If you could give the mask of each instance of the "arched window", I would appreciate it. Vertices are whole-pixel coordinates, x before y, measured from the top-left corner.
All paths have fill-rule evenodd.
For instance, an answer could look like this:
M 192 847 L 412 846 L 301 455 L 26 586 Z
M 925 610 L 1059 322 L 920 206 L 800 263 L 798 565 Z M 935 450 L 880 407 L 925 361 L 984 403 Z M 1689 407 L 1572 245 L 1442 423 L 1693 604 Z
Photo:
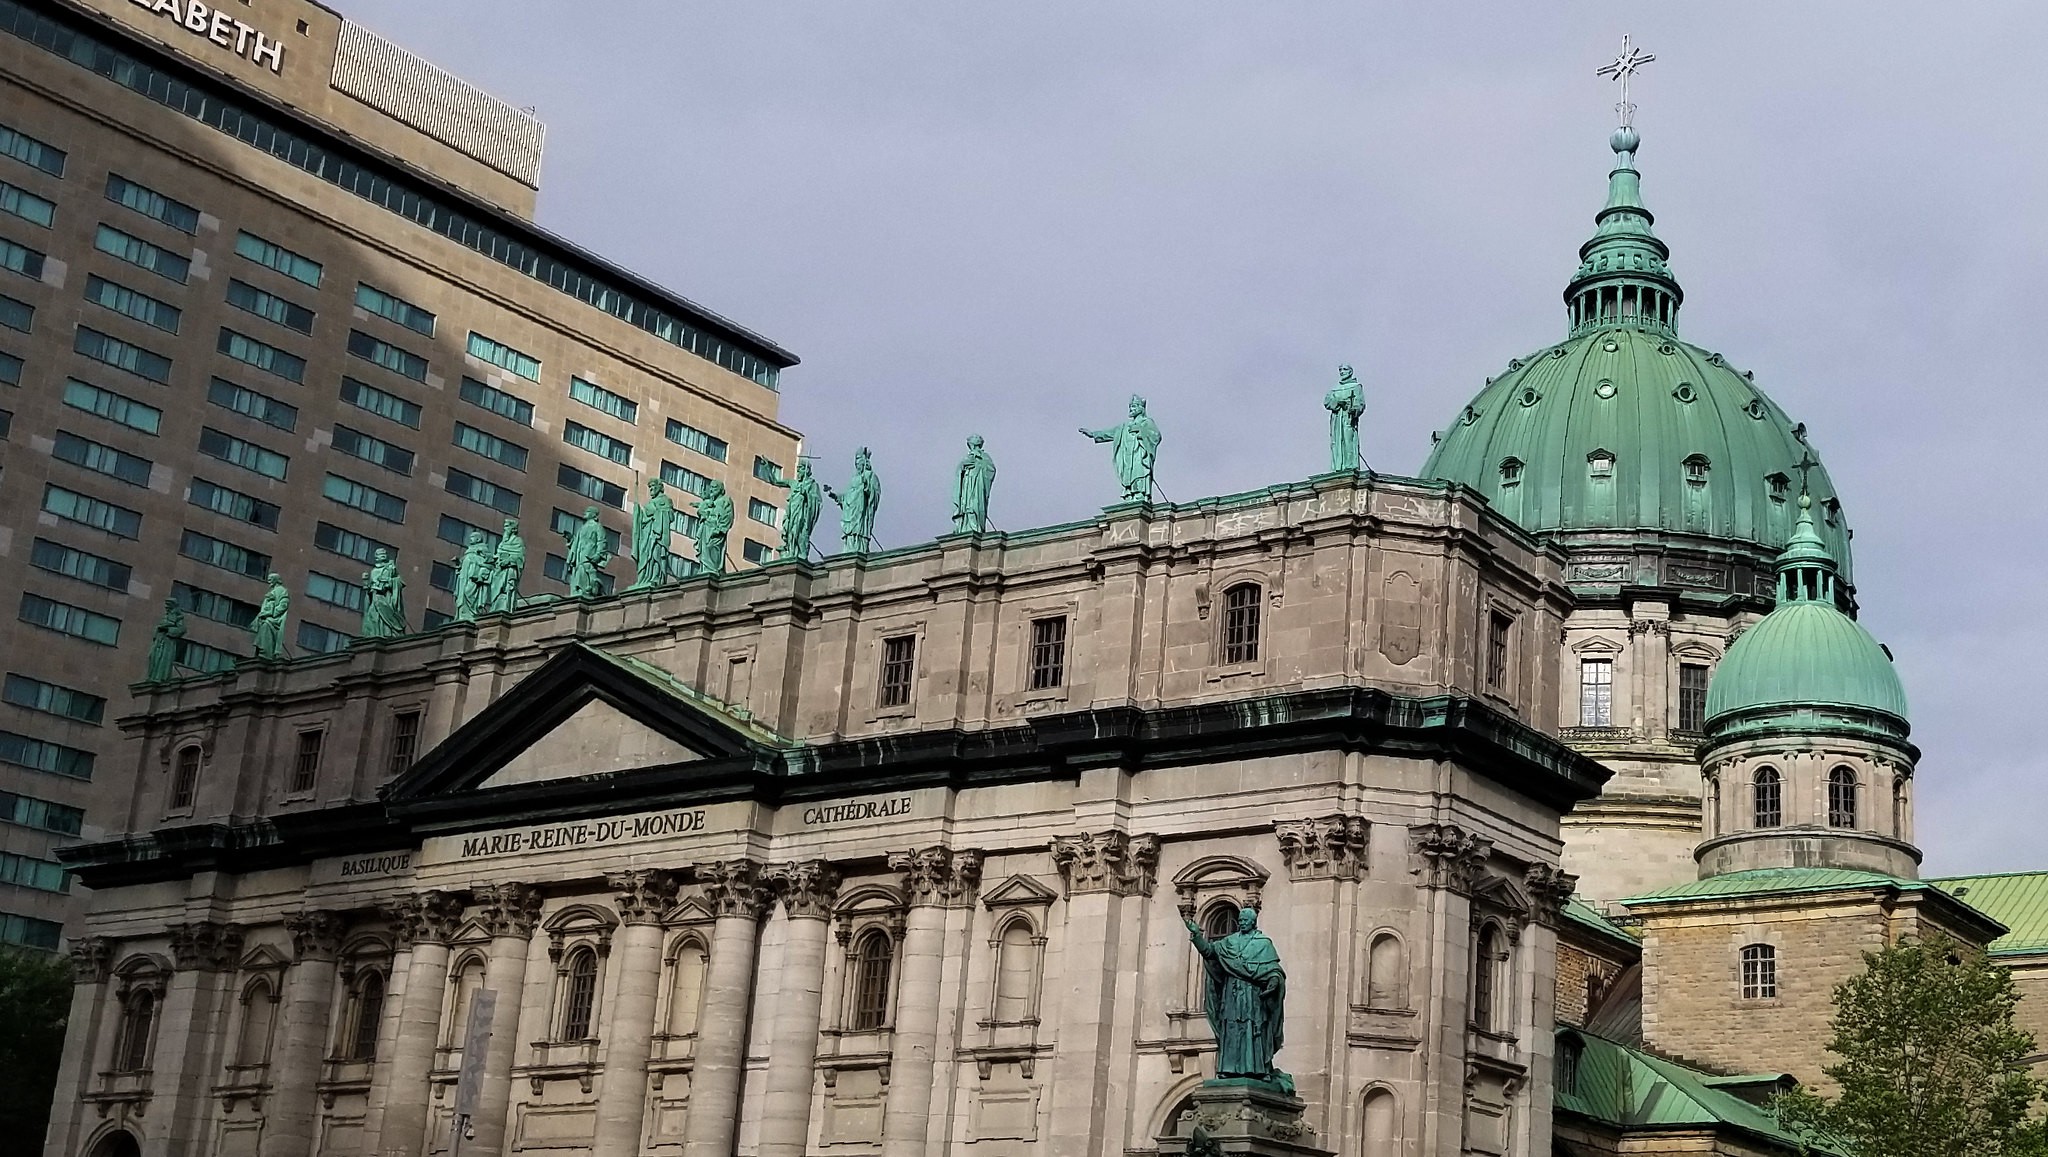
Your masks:
M 1371 941 L 1368 957 L 1367 1005 L 1375 1009 L 1399 1010 L 1408 1008 L 1408 978 L 1404 948 L 1399 938 L 1392 932 L 1382 932 Z
M 1241 909 L 1235 900 L 1224 900 L 1210 905 L 1204 913 L 1201 922 L 1204 937 L 1212 941 L 1236 933 Z
M 196 744 L 188 744 L 177 751 L 175 759 L 169 794 L 169 809 L 175 811 L 190 809 L 194 804 L 203 755 L 201 747 Z
M 114 1071 L 126 1073 L 140 1072 L 149 1069 L 157 1010 L 156 994 L 148 988 L 137 988 L 130 991 L 124 1005 L 115 1052 Z
M 1016 1024 L 1034 1016 L 1038 976 L 1038 947 L 1032 926 L 1025 919 L 1013 918 L 1004 928 L 997 942 L 996 975 L 993 1018 L 998 1024 Z
M 1244 582 L 1232 586 L 1225 591 L 1223 630 L 1223 663 L 1228 664 L 1250 663 L 1258 660 L 1260 652 L 1261 610 L 1261 587 L 1258 583 Z
M 851 1004 L 849 1015 L 849 1030 L 858 1032 L 878 1031 L 888 1024 L 891 973 L 893 962 L 894 940 L 883 928 L 871 928 L 855 941 L 849 969 Z
M 266 1064 L 269 1054 L 275 1018 L 276 1000 L 268 980 L 259 980 L 245 988 L 242 998 L 243 1008 L 241 1030 L 235 1054 L 235 1063 L 240 1066 L 253 1066 Z
M 1831 827 L 1854 828 L 1858 826 L 1858 782 L 1855 772 L 1847 766 L 1838 766 L 1830 771 L 1828 779 L 1828 822 Z
M 471 955 L 459 965 L 452 978 L 450 988 L 450 1013 L 445 1024 L 445 1043 L 448 1047 L 459 1049 L 464 1045 L 470 1009 L 475 995 L 483 986 L 485 974 L 485 963 L 481 957 Z
M 1777 995 L 1777 957 L 1775 947 L 1767 944 L 1751 944 L 1740 950 L 1741 992 L 1743 999 L 1774 999 Z
M 382 973 L 375 970 L 363 970 L 356 983 L 352 1000 L 352 1023 L 348 1059 L 356 1061 L 371 1061 L 375 1059 L 378 1033 L 384 1005 L 385 983 Z
M 564 972 L 559 1039 L 565 1041 L 579 1041 L 590 1039 L 597 986 L 597 962 L 595 952 L 586 946 L 573 950 L 569 955 Z
M 1473 961 L 1473 990 L 1471 1022 L 1476 1028 L 1491 1032 L 1499 1031 L 1503 1010 L 1501 1006 L 1504 995 L 1502 981 L 1507 955 L 1501 930 L 1497 925 L 1489 923 L 1482 928 L 1477 941 Z
M 1765 766 L 1757 769 L 1753 776 L 1753 810 L 1754 826 L 1758 828 L 1778 827 L 1782 822 L 1782 778 L 1775 768 Z
M 1396 1153 L 1399 1140 L 1399 1115 L 1394 1093 L 1384 1088 L 1374 1090 L 1365 1096 L 1363 1110 L 1364 1154 L 1375 1155 Z
M 700 942 L 692 939 L 684 942 L 676 951 L 671 967 L 667 1029 L 672 1036 L 688 1036 L 696 1031 L 701 1007 L 707 960 L 705 949 Z

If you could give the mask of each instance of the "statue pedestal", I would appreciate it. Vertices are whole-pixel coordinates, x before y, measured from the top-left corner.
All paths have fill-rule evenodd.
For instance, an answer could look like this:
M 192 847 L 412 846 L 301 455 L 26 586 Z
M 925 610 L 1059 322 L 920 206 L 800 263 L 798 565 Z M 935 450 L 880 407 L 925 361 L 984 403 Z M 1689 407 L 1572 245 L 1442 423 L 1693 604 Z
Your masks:
M 1263 1081 L 1245 1078 L 1222 1078 L 1204 1082 L 1192 1095 L 1193 1107 L 1170 1124 L 1168 1133 L 1158 1138 L 1160 1157 L 1328 1157 L 1330 1151 L 1320 1148 L 1316 1132 L 1303 1121 L 1305 1102 Z

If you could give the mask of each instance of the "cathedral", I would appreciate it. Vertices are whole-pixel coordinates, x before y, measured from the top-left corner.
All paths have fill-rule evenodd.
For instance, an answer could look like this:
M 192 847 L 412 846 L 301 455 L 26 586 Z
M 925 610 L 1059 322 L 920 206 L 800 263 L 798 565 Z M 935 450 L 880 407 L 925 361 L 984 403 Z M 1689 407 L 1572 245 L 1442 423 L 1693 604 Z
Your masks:
M 1013 533 L 972 527 L 906 548 L 791 561 L 585 598 L 553 598 L 331 653 L 136 688 L 115 836 L 65 852 L 91 898 L 48 1157 L 670 1157 L 1177 1157 L 1181 1154 L 1515 1155 L 1798 1153 L 1765 1105 L 1792 1082 L 1822 1087 L 1831 991 L 1872 948 L 1908 935 L 1945 937 L 2015 971 L 2026 1026 L 2048 1039 L 2048 873 L 1921 879 L 1907 695 L 1885 650 L 1859 622 L 1848 516 L 1807 433 L 1731 358 L 1680 339 L 1681 286 L 1641 193 L 1634 128 L 1614 132 L 1607 194 L 1564 290 L 1565 326 L 1454 411 L 1416 478 L 1339 468 L 1260 491 L 1166 504 L 1136 489 L 1088 520 Z M 1225 1079 L 1205 948 L 1255 922 L 1285 969 L 1271 1082 Z

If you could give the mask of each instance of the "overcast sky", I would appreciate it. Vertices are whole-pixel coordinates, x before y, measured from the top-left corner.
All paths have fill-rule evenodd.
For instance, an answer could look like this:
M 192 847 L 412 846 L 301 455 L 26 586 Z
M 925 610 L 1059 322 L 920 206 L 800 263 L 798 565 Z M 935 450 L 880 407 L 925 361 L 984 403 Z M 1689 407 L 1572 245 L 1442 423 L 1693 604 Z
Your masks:
M 1116 420 L 1130 391 L 1146 395 L 1165 434 L 1159 482 L 1178 501 L 1306 476 L 1324 461 L 1322 396 L 1339 362 L 1355 362 L 1369 391 L 1364 450 L 1376 469 L 1418 471 L 1436 429 L 1507 362 L 1564 336 L 1561 291 L 1604 196 L 1614 86 L 1593 76 L 1626 32 L 1659 57 L 1635 83 L 1645 194 L 1687 294 L 1680 333 L 1726 355 L 1812 431 L 1853 521 L 1864 622 L 1898 654 L 1922 751 L 1917 832 L 1931 873 L 2048 868 L 2048 757 L 2035 726 L 2047 689 L 2040 478 L 2048 468 L 2048 377 L 2035 350 L 2048 300 L 2048 149 L 2042 148 L 2048 5 L 1355 3 L 701 3 L 694 0 L 337 0 L 344 12 L 547 121 L 541 223 L 769 336 L 805 359 L 783 377 L 782 414 L 837 483 L 855 446 L 871 445 L 887 491 L 878 538 L 902 546 L 946 527 L 949 472 L 968 433 L 983 432 L 1000 467 L 992 518 L 1010 529 L 1088 516 L 1116 494 L 1106 454 L 1074 431 Z

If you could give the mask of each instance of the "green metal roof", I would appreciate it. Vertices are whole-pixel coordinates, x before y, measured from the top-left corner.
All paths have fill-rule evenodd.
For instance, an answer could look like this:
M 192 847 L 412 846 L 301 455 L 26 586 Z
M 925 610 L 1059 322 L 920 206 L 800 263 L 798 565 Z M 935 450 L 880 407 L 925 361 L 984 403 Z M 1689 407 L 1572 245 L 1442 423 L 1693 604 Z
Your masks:
M 1711 731 L 1716 720 L 1737 712 L 1769 707 L 1841 707 L 1882 713 L 1904 723 L 1909 719 L 1906 697 L 1892 661 L 1868 630 L 1827 601 L 1785 602 L 1741 635 L 1719 663 L 1709 684 L 1705 715 Z
M 1560 1076 L 1554 1098 L 1556 1108 L 1621 1130 L 1670 1129 L 1732 1129 L 1800 1152 L 1798 1139 L 1780 1126 L 1772 1112 L 1713 1085 L 1711 1074 L 1578 1030 L 1562 1027 L 1557 1030 L 1560 1053 L 1571 1038 L 1582 1044 L 1574 1083 L 1568 1089 Z M 1828 1151 L 1809 1146 L 1807 1152 L 1824 1153 Z
M 730 726 L 745 733 L 756 742 L 768 747 L 791 748 L 801 745 L 761 723 L 746 709 L 708 696 L 691 687 L 672 674 L 644 660 L 615 653 L 578 641 L 571 645 L 603 660 L 666 695 L 722 717 Z
M 1928 882 L 2007 926 L 2008 933 L 1989 944 L 1989 951 L 1997 955 L 2048 953 L 2048 871 L 1937 878 Z
M 1636 950 L 1640 949 L 1639 938 L 1611 920 L 1575 895 L 1569 899 L 1564 909 L 1564 914 L 1566 918 L 1597 933 L 1604 937 Z
M 1765 868 L 1723 874 L 1670 886 L 1627 898 L 1622 903 L 1631 905 L 1664 901 L 1733 898 L 1765 894 L 1808 893 L 1887 887 L 1908 891 L 1922 890 L 1930 886 L 1928 881 L 1909 880 L 1884 874 L 1845 869 L 1811 868 Z

